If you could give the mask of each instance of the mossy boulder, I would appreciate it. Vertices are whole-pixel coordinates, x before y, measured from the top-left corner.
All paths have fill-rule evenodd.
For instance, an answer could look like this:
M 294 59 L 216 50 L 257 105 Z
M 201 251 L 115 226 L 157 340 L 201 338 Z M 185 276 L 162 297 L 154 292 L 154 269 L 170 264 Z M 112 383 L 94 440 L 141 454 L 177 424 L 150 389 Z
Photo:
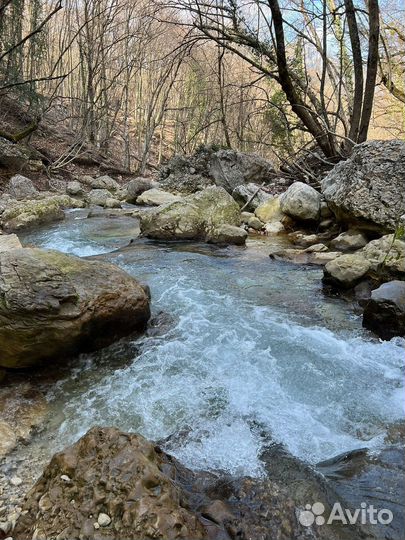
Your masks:
M 42 361 L 52 362 L 63 361 L 64 355 L 100 348 L 129 333 L 143 328 L 150 315 L 149 294 L 134 278 L 115 266 L 104 262 L 85 260 L 50 250 L 23 248 L 0 253 L 0 367 L 21 368 L 34 365 Z
M 10 202 L 1 215 L 1 224 L 6 231 L 16 231 L 27 228 L 64 219 L 63 208 L 79 208 L 84 206 L 84 203 L 67 195 L 57 195 L 42 199 L 28 200 L 21 202 Z
M 241 218 L 239 205 L 224 188 L 214 186 L 180 200 L 172 202 L 161 206 L 141 216 L 141 231 L 143 235 L 152 238 L 168 240 L 195 240 L 206 241 L 216 229 L 223 225 L 239 226 Z

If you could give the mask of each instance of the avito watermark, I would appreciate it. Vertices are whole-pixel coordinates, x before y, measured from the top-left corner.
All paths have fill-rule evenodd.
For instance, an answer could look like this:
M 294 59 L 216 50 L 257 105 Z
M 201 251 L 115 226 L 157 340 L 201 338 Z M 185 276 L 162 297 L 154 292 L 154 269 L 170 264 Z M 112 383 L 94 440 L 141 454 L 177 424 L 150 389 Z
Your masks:
M 325 507 L 323 503 L 319 502 L 305 505 L 305 510 L 301 510 L 298 517 L 300 523 L 304 526 L 310 526 L 314 524 L 320 526 L 325 524 L 340 523 L 344 525 L 352 525 L 359 523 L 363 525 L 368 524 L 376 525 L 377 524 L 387 525 L 391 523 L 393 519 L 393 513 L 388 509 L 380 509 L 376 508 L 372 505 L 368 505 L 364 502 L 361 503 L 359 508 L 352 510 L 343 507 L 339 502 L 335 502 L 330 512 L 329 516 L 325 516 Z

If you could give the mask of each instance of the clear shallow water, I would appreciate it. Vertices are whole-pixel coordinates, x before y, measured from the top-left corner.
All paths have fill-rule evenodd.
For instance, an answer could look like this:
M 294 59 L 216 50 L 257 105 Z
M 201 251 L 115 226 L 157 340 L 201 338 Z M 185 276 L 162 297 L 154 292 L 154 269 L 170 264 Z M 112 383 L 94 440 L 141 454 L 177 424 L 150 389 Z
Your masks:
M 187 465 L 197 468 L 225 469 L 229 472 L 256 475 L 261 474 L 260 452 L 264 444 L 275 441 L 284 443 L 293 454 L 313 463 L 358 447 L 376 447 L 382 444 L 388 425 L 403 417 L 403 381 L 404 341 L 379 342 L 361 329 L 361 321 L 343 301 L 323 297 L 320 283 L 321 271 L 272 261 L 268 257 L 269 249 L 263 241 L 251 242 L 247 249 L 214 247 L 188 244 L 161 244 L 138 240 L 129 248 L 116 253 L 106 253 L 126 244 L 136 231 L 136 222 L 131 218 L 106 218 L 75 219 L 83 214 L 73 212 L 65 222 L 25 236 L 22 241 L 83 256 L 104 253 L 103 258 L 115 263 L 151 286 L 154 314 L 163 311 L 170 315 L 172 322 L 162 335 L 141 337 L 133 343 L 125 340 L 98 353 L 83 355 L 70 376 L 58 382 L 49 396 L 54 413 L 49 430 L 52 451 L 74 441 L 94 424 L 114 425 L 125 430 L 138 431 L 155 441 L 176 434 L 167 444 L 168 448 Z

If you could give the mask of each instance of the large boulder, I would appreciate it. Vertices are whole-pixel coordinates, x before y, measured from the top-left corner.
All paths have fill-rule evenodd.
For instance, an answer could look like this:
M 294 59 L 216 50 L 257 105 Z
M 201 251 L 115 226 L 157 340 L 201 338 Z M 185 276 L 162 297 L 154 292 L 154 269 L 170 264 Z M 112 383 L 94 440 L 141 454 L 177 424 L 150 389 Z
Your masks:
M 149 317 L 149 298 L 143 287 L 133 278 L 115 266 L 98 261 L 90 261 L 49 250 L 24 248 L 0 253 L 0 366 L 11 368 L 27 367 L 42 361 L 55 362 L 66 354 L 99 348 L 126 334 L 143 327 Z
M 382 339 L 388 340 L 396 336 L 405 336 L 405 281 L 394 280 L 383 284 L 378 288 L 372 291 L 370 300 L 366 304 L 363 316 L 363 326 L 373 331 Z
M 269 161 L 255 154 L 250 154 L 224 149 L 219 149 L 214 146 L 202 146 L 193 155 L 188 157 L 179 155 L 174 156 L 161 170 L 160 177 L 163 188 L 185 194 L 190 194 L 204 189 L 210 185 L 215 185 L 223 187 L 231 194 L 235 188 L 241 185 L 252 183 L 259 185 L 263 183 L 269 184 L 276 175 L 274 165 Z
M 319 192 L 310 186 L 301 182 L 294 182 L 280 198 L 280 207 L 282 212 L 295 219 L 302 221 L 315 221 L 319 220 L 321 211 L 321 202 L 322 198 Z
M 200 240 L 204 241 L 213 234 L 216 229 L 225 224 L 238 227 L 240 223 L 240 208 L 234 199 L 222 188 L 213 186 L 177 201 L 159 207 L 141 216 L 141 231 L 143 235 L 152 238 L 170 240 Z
M 338 219 L 365 229 L 372 229 L 384 232 L 390 232 L 395 230 L 400 218 L 405 212 L 405 142 L 397 140 L 389 141 L 370 141 L 355 147 L 349 159 L 336 165 L 325 178 L 322 183 L 322 192 L 326 200 Z
M 43 224 L 64 219 L 63 208 L 80 208 L 84 206 L 84 202 L 72 198 L 67 195 L 57 195 L 42 199 L 34 200 L 29 200 L 21 202 L 11 202 L 3 212 L 0 217 L 0 223 L 5 230 L 10 231 L 16 231 Z
M 179 200 L 179 197 L 174 195 L 173 194 L 156 188 L 152 188 L 145 191 L 136 199 L 136 203 L 140 205 L 151 206 L 158 206 Z
M 34 198 L 38 196 L 38 192 L 30 179 L 24 176 L 20 175 L 14 175 L 10 180 L 8 190 L 12 197 L 18 200 L 30 199 Z
M 144 192 L 154 188 L 158 184 L 149 178 L 138 177 L 129 181 L 126 187 L 125 200 L 129 203 L 136 203 L 137 198 Z
M 234 199 L 238 202 L 241 207 L 245 208 L 246 211 L 254 212 L 256 208 L 264 203 L 268 200 L 272 198 L 272 195 L 266 191 L 259 185 L 252 183 L 242 184 L 238 186 L 232 191 L 232 195 Z

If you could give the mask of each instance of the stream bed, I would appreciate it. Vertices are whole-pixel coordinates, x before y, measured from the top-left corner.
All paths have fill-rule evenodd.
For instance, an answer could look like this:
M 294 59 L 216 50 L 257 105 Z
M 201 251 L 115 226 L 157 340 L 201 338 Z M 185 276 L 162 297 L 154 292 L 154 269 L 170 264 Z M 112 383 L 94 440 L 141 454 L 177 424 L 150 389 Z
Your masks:
M 188 243 L 161 243 L 138 239 L 127 245 L 139 232 L 137 221 L 131 217 L 87 217 L 87 211 L 69 211 L 65 221 L 22 235 L 22 244 L 54 249 L 80 256 L 98 256 L 121 267 L 151 288 L 154 324 L 147 335 L 125 339 L 101 351 L 80 356 L 72 365 L 47 391 L 51 418 L 40 438 L 41 456 L 43 460 L 84 434 L 93 425 L 113 425 L 124 430 L 139 432 L 151 440 L 167 440 L 166 447 L 188 467 L 223 471 L 233 474 L 257 476 L 263 475 L 262 450 L 267 444 L 280 443 L 294 455 L 312 464 L 358 448 L 381 449 L 391 425 L 403 420 L 404 340 L 379 341 L 361 327 L 361 319 L 344 300 L 324 296 L 321 283 L 322 269 L 269 260 L 271 239 L 262 237 L 249 240 L 247 248 L 221 247 Z

